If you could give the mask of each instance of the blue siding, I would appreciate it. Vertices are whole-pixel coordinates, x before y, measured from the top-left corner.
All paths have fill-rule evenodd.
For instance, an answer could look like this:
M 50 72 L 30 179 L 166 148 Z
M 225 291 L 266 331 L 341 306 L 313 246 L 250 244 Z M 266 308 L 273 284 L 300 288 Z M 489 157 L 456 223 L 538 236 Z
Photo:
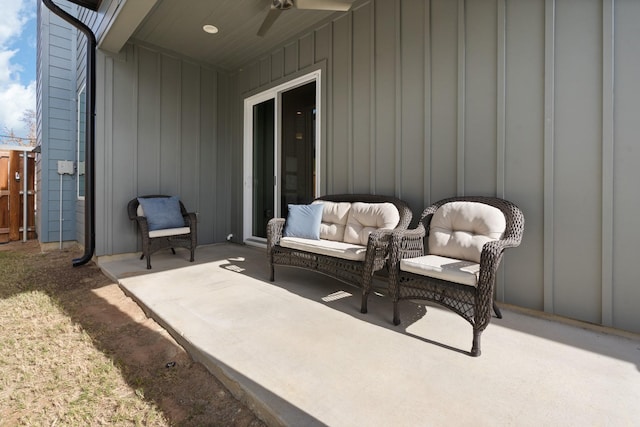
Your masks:
M 72 54 L 75 49 L 75 29 L 39 3 L 37 80 L 38 142 L 41 146 L 41 152 L 37 164 L 37 207 L 38 211 L 37 226 L 39 240 L 43 243 L 56 242 L 60 240 L 60 176 L 57 172 L 58 160 L 75 160 L 75 127 L 75 59 Z M 63 241 L 76 241 L 75 228 L 75 198 L 76 176 L 64 175 L 62 179 L 62 193 Z M 73 13 L 76 7 L 61 1 L 55 3 L 69 13 Z

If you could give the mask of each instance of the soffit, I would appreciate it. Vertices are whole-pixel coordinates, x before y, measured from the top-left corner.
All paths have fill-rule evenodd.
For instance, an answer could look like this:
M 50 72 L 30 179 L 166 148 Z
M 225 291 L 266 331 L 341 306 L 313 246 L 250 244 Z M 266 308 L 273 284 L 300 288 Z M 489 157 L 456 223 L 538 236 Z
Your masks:
M 283 12 L 265 36 L 260 38 L 256 34 L 269 9 L 270 0 L 160 0 L 134 33 L 132 38 L 143 43 L 167 49 L 230 71 L 236 70 L 250 61 L 267 53 L 277 46 L 334 15 L 338 16 L 341 12 L 293 9 Z M 220 31 L 216 34 L 208 34 L 201 28 L 207 24 L 216 25 Z

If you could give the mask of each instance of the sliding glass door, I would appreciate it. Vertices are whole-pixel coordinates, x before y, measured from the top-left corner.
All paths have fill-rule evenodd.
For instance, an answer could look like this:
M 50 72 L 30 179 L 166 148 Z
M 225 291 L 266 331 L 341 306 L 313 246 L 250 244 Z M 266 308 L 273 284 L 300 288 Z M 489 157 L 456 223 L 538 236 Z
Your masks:
M 274 183 L 274 168 L 275 138 L 274 132 L 275 102 L 273 98 L 253 106 L 253 143 L 252 147 L 253 157 L 252 170 L 253 174 L 252 197 L 253 210 L 252 221 L 252 235 L 257 237 L 266 238 L 266 224 L 274 215 L 273 201 L 275 188 Z
M 319 71 L 251 97 L 245 100 L 244 185 L 244 242 L 262 244 L 266 243 L 266 225 L 272 217 L 286 217 L 288 204 L 305 204 L 313 200 L 318 193 L 319 136 L 318 131 L 318 115 Z

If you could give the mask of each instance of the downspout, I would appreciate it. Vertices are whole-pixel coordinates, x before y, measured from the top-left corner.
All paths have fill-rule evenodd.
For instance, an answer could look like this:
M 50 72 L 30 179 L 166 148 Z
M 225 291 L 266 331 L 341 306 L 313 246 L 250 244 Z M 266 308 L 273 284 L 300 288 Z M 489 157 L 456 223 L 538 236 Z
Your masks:
M 66 21 L 80 31 L 87 37 L 86 72 L 87 76 L 86 89 L 86 120 L 85 139 L 86 143 L 85 160 L 86 167 L 85 172 L 85 235 L 84 254 L 79 258 L 73 259 L 73 267 L 84 265 L 92 259 L 95 249 L 95 143 L 95 55 L 97 43 L 95 36 L 90 28 L 82 22 L 55 5 L 52 0 L 42 0 L 43 4 L 56 15 Z

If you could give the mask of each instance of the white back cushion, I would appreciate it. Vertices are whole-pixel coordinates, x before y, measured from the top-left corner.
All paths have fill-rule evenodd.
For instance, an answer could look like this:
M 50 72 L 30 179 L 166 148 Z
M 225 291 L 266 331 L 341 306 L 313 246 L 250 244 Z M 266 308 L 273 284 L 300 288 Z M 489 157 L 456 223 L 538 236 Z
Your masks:
M 320 230 L 320 239 L 336 241 L 343 241 L 349 211 L 351 207 L 351 203 L 347 202 L 335 202 L 318 200 L 313 202 L 313 204 L 323 204 L 323 212 Z
M 141 204 L 139 204 L 137 208 L 137 216 L 145 217 L 143 208 Z
M 479 263 L 483 244 L 487 242 L 501 238 L 505 230 L 506 222 L 504 215 L 498 208 L 481 203 L 475 202 L 458 201 L 448 203 L 440 207 L 434 214 L 431 220 L 428 244 L 430 254 L 472 261 Z
M 373 231 L 380 229 L 393 229 L 398 225 L 400 218 L 397 208 L 391 203 L 372 203 L 354 202 L 351 205 L 344 234 L 344 242 L 363 245 L 367 245 L 369 234 Z

